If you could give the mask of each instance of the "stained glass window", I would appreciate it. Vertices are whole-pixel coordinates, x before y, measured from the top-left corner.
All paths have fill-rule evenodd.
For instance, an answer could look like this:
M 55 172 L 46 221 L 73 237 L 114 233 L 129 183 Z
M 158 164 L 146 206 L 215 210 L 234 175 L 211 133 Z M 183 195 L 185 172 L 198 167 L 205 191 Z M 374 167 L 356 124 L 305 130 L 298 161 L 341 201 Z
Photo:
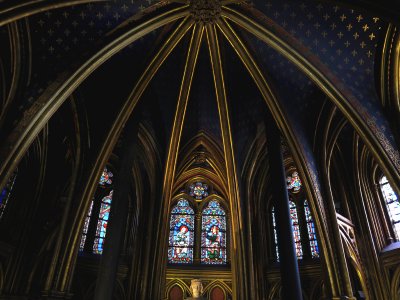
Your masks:
M 201 248 L 201 263 L 206 264 L 226 264 L 227 260 L 226 247 L 226 213 L 220 205 L 218 201 L 212 199 L 208 204 L 202 213 L 202 225 Z
M 113 191 L 112 192 L 111 190 L 109 195 L 104 197 L 101 201 L 100 210 L 96 229 L 96 233 L 93 246 L 93 253 L 98 254 L 102 254 L 106 233 L 109 217 L 110 210 L 111 206 Z
M 188 200 L 184 199 L 180 199 L 177 204 L 177 205 L 172 208 L 170 222 L 169 248 L 168 249 L 168 262 L 171 263 L 183 263 L 181 264 L 193 263 L 194 230 L 194 223 L 195 219 L 194 214 L 194 210 L 190 206 Z
M 299 223 L 296 205 L 293 201 L 289 201 L 290 207 L 290 215 L 292 224 L 292 228 L 295 245 L 296 255 L 298 259 L 302 259 L 303 257 L 303 252 L 302 248 L 300 232 Z M 278 247 L 277 234 L 276 227 L 275 212 L 273 207 L 272 209 L 272 217 L 273 225 L 274 237 L 276 252 L 276 256 L 278 262 L 279 260 L 279 254 Z
M 287 189 L 294 193 L 296 193 L 300 191 L 302 184 L 299 175 L 297 171 L 296 171 L 292 173 L 292 175 L 287 177 Z
M 302 259 L 303 255 L 301 240 L 300 233 L 298 217 L 296 205 L 293 201 L 289 201 L 290 207 L 290 215 L 292 222 L 292 227 L 294 240 L 295 244 L 296 254 L 298 259 Z
M 274 239 L 275 245 L 275 249 L 276 259 L 279 263 L 279 254 L 278 245 L 277 234 L 276 225 L 275 214 L 274 207 L 272 207 L 272 215 L 273 229 Z
M 200 182 L 197 182 L 190 185 L 190 192 L 189 194 L 193 197 L 198 200 L 202 200 L 204 198 L 208 196 L 208 185 Z
M 107 170 L 105 167 L 100 178 L 99 183 L 102 186 L 112 185 L 112 181 L 113 173 Z
M 304 208 L 305 216 L 307 227 L 309 241 L 310 245 L 311 257 L 314 258 L 318 258 L 319 256 L 319 249 L 316 234 L 315 226 L 307 200 L 305 200 L 304 203 Z
M 80 243 L 80 251 L 83 251 L 84 249 L 85 244 L 87 236 L 88 229 L 93 207 L 93 200 L 92 200 L 90 205 L 89 210 L 85 219 L 84 227 L 83 230 Z
M 400 205 L 398 197 L 391 186 L 390 185 L 386 177 L 387 176 L 383 176 L 380 181 L 380 188 L 385 200 L 389 216 L 391 220 L 393 227 L 394 232 L 397 240 L 400 240 Z
M 0 219 L 2 217 L 9 199 L 15 182 L 16 177 L 16 173 L 14 173 L 9 179 L 6 185 L 2 190 L 0 194 Z

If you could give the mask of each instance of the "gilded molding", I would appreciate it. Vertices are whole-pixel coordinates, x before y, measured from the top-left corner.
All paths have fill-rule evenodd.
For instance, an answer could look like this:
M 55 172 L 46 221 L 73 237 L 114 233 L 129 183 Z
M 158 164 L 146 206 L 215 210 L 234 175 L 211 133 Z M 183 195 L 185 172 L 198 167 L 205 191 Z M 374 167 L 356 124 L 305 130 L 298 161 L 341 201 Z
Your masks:
M 108 0 L 33 0 L 29 1 L 18 1 L 21 3 L 7 6 L 0 7 L 0 26 L 3 26 L 7 24 L 32 15 L 38 13 L 46 11 L 53 9 L 87 3 L 94 2 L 104 2 Z
M 331 99 L 347 118 L 369 147 L 371 151 L 390 177 L 396 182 L 400 182 L 400 154 L 398 149 L 394 149 L 391 143 L 376 124 L 367 111 L 352 94 L 332 72 L 321 63 L 319 59 L 308 50 L 302 46 L 287 33 L 264 15 L 252 8 L 247 7 L 258 19 L 262 19 L 265 24 L 262 25 L 239 12 L 223 6 L 221 15 L 237 24 L 241 27 L 255 36 L 277 51 L 298 67 Z M 280 36 L 271 29 L 272 27 L 282 33 Z M 289 45 L 288 41 L 292 42 L 295 46 L 293 47 Z
M 109 131 L 105 140 L 100 150 L 97 158 L 82 192 L 82 199 L 77 209 L 78 213 L 74 215 L 72 226 L 76 230 L 71 230 L 67 239 L 66 249 L 63 254 L 59 269 L 61 279 L 56 285 L 63 291 L 69 288 L 74 263 L 73 262 L 76 255 L 76 251 L 80 236 L 80 230 L 83 225 L 85 215 L 93 195 L 95 191 L 98 179 L 119 137 L 126 122 L 129 118 L 131 114 L 148 84 L 162 64 L 176 45 L 186 33 L 191 26 L 191 22 L 186 18 L 170 36 L 150 63 L 139 80 L 121 109 L 117 117 Z
M 188 14 L 187 7 L 183 6 L 161 14 L 133 28 L 129 29 L 124 33 L 119 35 L 95 54 L 76 70 L 72 72 L 62 74 L 56 79 L 32 105 L 25 113 L 22 118 L 0 148 L 0 188 L 5 185 L 7 179 L 18 164 L 34 139 L 52 116 L 64 102 L 78 87 L 86 78 L 105 62 L 128 45 L 156 29 L 184 17 Z
M 172 198 L 172 193 L 174 182 L 181 137 L 183 125 L 185 118 L 186 110 L 189 99 L 191 86 L 203 35 L 204 30 L 204 26 L 197 24 L 195 24 L 193 29 L 185 65 L 183 76 L 178 99 L 175 114 L 170 140 L 164 173 L 162 193 L 163 197 L 160 209 L 163 213 L 160 234 L 158 238 L 165 241 L 160 245 L 159 254 L 161 264 L 160 268 L 166 264 L 167 252 L 167 239 L 164 238 L 168 235 L 169 225 L 170 202 Z M 166 268 L 162 268 L 162 278 L 165 278 L 164 273 Z
M 279 103 L 263 75 L 246 48 L 230 26 L 226 21 L 218 21 L 217 24 L 235 50 L 257 85 L 265 101 L 277 122 L 288 142 L 290 147 L 293 151 L 294 157 L 307 191 L 311 207 L 317 226 L 321 243 L 325 253 L 324 257 L 330 280 L 330 287 L 334 295 L 337 295 L 340 288 L 340 280 L 338 276 L 339 272 L 335 272 L 335 258 L 331 244 L 327 225 L 327 220 L 325 212 L 325 207 L 322 199 L 322 195 L 319 189 L 319 182 L 311 167 L 299 149 L 302 149 L 297 140 L 291 127 L 286 121 L 287 119 Z M 311 199 L 316 199 L 316 203 Z
M 215 25 L 208 24 L 206 27 L 207 39 L 210 56 L 219 115 L 226 167 L 226 174 L 228 186 L 230 210 L 232 217 L 231 227 L 232 229 L 232 250 L 231 254 L 232 268 L 233 280 L 233 299 L 247 298 L 249 294 L 248 288 L 245 282 L 247 264 L 244 253 L 245 249 L 243 234 L 243 219 L 241 211 L 241 200 L 240 200 L 235 158 L 229 114 L 229 110 L 226 93 L 219 44 Z
M 196 23 L 204 24 L 213 23 L 220 17 L 221 11 L 221 5 L 219 0 L 189 0 L 189 7 L 192 17 Z

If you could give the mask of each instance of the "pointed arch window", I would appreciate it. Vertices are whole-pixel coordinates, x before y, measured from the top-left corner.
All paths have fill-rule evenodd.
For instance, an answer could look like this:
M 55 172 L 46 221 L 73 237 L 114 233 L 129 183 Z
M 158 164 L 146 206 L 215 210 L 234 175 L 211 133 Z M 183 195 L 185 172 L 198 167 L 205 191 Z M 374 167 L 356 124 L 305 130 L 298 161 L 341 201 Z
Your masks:
M 185 199 L 180 199 L 177 204 L 172 208 L 170 222 L 169 246 L 168 253 L 168 259 L 169 263 L 174 263 L 185 264 L 193 262 L 194 231 L 194 225 L 195 221 L 194 212 L 193 208 L 189 205 L 189 201 Z
M 400 205 L 398 197 L 389 183 L 385 175 L 380 179 L 379 183 L 380 189 L 384 198 L 389 216 L 390 219 L 392 224 L 395 235 L 397 240 L 400 240 Z
M 302 243 L 301 239 L 299 221 L 298 217 L 296 204 L 292 201 L 289 201 L 290 207 L 290 214 L 292 225 L 293 236 L 295 244 L 296 254 L 296 255 L 298 259 L 302 259 L 303 257 Z M 273 231 L 275 247 L 275 253 L 276 259 L 279 263 L 279 252 L 276 226 L 275 211 L 274 207 L 273 206 L 271 211 L 272 219 Z
M 106 232 L 108 223 L 111 206 L 113 191 L 111 190 L 109 195 L 105 197 L 101 200 L 100 210 L 97 223 L 96 232 L 93 248 L 93 253 L 98 254 L 102 254 L 103 250 L 104 241 L 106 236 Z
M 226 264 L 227 260 L 226 249 L 226 213 L 217 200 L 211 200 L 202 212 L 202 224 L 201 247 L 201 263 L 206 264 Z
M 289 203 L 290 215 L 296 252 L 297 259 L 320 258 L 319 249 L 315 225 L 308 202 L 304 197 L 304 192 L 302 188 L 302 183 L 297 171 L 293 171 L 290 176 L 287 176 L 287 188 L 289 195 Z M 279 263 L 279 255 L 275 209 L 273 206 L 271 210 L 272 227 L 272 231 L 275 247 L 275 258 Z
M 101 255 L 103 252 L 103 248 L 105 240 L 111 206 L 113 193 L 112 187 L 114 174 L 105 167 L 98 182 L 98 187 L 92 200 L 86 216 L 82 232 L 79 250 L 82 254 L 83 252 L 97 254 Z
M 301 241 L 300 230 L 299 222 L 296 204 L 292 201 L 289 201 L 290 207 L 290 215 L 292 223 L 293 235 L 295 244 L 296 254 L 296 255 L 298 259 L 302 259 L 303 257 L 303 253 Z
M 319 250 L 316 233 L 315 226 L 307 200 L 304 200 L 304 210 L 307 227 L 308 236 L 310 247 L 311 257 L 314 258 L 318 258 L 319 256 Z

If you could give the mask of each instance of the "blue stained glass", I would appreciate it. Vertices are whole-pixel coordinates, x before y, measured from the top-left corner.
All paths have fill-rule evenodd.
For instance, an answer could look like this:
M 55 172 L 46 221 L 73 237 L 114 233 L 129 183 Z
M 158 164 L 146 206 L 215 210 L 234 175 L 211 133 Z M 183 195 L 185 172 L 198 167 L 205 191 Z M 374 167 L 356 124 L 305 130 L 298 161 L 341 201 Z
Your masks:
M 200 200 L 208 196 L 208 185 L 201 182 L 197 182 L 195 183 L 190 185 L 190 192 L 189 194 L 193 197 L 195 197 L 195 199 Z
M 113 177 L 113 173 L 107 170 L 105 167 L 100 178 L 99 183 L 101 186 L 110 185 L 112 184 L 112 180 L 111 178 Z
M 219 203 L 215 200 L 211 200 L 208 205 L 203 211 L 203 215 L 218 215 L 225 216 L 225 211 L 221 208 Z
M 213 200 L 208 203 L 207 207 L 203 210 L 202 217 L 202 225 L 201 248 L 201 262 L 205 264 L 226 264 L 227 260 L 226 247 L 226 215 L 225 211 L 221 207 L 217 200 Z
M 174 214 L 194 214 L 194 210 L 190 207 L 188 200 L 184 199 L 180 199 L 177 204 L 172 210 L 171 213 Z
M 292 175 L 287 177 L 287 189 L 292 191 L 294 193 L 299 192 L 302 186 L 302 184 L 300 178 L 297 171 L 296 173 L 296 171 L 292 173 Z
M 93 247 L 93 253 L 98 254 L 102 254 L 104 242 L 105 240 L 109 217 L 110 212 L 113 193 L 113 191 L 110 191 L 109 195 L 104 197 L 101 201 L 99 216 L 96 229 L 96 234 L 95 241 Z
M 310 249 L 312 258 L 318 258 L 319 256 L 319 251 L 317 239 L 315 226 L 313 220 L 309 206 L 307 200 L 305 200 L 304 203 L 304 209 L 307 226 L 308 236 L 309 237 Z
M 188 264 L 193 262 L 194 231 L 194 210 L 190 206 L 188 201 L 184 199 L 180 199 L 177 204 L 177 205 L 172 208 L 170 223 L 169 245 L 168 252 L 168 263 Z

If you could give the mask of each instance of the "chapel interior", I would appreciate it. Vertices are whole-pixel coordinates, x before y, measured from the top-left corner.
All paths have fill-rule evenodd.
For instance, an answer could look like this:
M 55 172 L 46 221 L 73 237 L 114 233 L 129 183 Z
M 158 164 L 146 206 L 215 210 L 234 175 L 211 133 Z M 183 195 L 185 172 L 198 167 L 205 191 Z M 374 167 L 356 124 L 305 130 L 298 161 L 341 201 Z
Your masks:
M 0 1 L 0 300 L 62 299 L 85 300 L 175 300 L 192 299 L 223 300 L 298 300 L 341 299 L 400 300 L 400 2 L 391 0 L 43 0 L 20 1 Z

